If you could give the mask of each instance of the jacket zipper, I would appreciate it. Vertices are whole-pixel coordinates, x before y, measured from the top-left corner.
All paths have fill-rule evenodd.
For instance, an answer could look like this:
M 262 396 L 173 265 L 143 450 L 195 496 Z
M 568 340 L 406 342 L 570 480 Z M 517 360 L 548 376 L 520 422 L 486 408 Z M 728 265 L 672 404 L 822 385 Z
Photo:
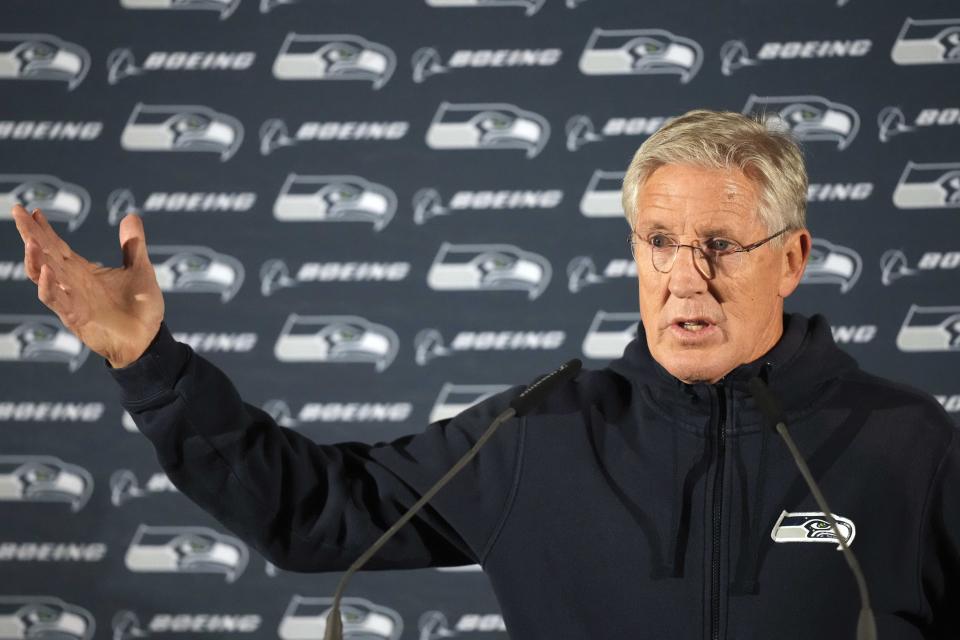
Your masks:
M 716 473 L 713 490 L 713 515 L 711 577 L 712 582 L 711 595 L 711 640 L 720 640 L 720 579 L 721 575 L 720 558 L 721 546 L 720 539 L 721 535 L 722 499 L 722 482 L 724 466 L 725 428 L 725 391 L 722 384 L 716 384 L 715 388 L 717 392 L 719 417 L 717 431 L 717 462 Z

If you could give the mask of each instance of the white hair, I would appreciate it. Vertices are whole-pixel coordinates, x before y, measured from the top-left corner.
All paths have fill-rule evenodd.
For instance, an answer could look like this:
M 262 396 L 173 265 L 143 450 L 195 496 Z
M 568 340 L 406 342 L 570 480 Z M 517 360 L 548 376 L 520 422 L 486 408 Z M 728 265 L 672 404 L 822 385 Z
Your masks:
M 646 140 L 637 150 L 625 174 L 622 187 L 622 207 L 631 229 L 635 229 L 637 197 L 641 185 L 659 167 L 668 164 L 684 164 L 717 169 L 737 168 L 760 187 L 759 215 L 771 235 L 782 229 L 792 230 L 805 228 L 806 199 L 808 182 L 803 156 L 798 143 L 778 119 L 770 120 L 761 115 L 752 117 L 733 112 L 698 109 L 690 111 L 670 121 Z M 782 247 L 783 235 L 771 242 Z

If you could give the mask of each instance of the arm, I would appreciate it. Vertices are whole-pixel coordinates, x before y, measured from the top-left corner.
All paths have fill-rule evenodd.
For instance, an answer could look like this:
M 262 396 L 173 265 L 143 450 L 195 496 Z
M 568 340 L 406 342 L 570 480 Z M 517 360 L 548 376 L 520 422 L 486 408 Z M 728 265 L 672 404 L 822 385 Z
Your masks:
M 925 508 L 925 515 L 922 532 L 921 585 L 923 598 L 932 615 L 934 637 L 942 638 L 960 637 L 960 535 L 960 430 L 955 429 L 932 484 Z
M 174 340 L 165 322 L 139 359 L 120 369 L 104 364 L 121 388 L 122 404 L 155 448 L 158 461 L 175 486 L 225 526 L 280 568 L 303 571 L 344 570 L 469 449 L 491 421 L 523 387 L 514 387 L 448 420 L 430 424 L 423 432 L 372 445 L 352 441 L 323 446 L 295 431 L 280 426 L 264 411 L 243 401 L 226 374 L 186 345 Z M 501 426 L 481 452 L 368 563 L 368 569 L 413 568 L 481 563 L 514 490 L 523 434 L 516 418 Z

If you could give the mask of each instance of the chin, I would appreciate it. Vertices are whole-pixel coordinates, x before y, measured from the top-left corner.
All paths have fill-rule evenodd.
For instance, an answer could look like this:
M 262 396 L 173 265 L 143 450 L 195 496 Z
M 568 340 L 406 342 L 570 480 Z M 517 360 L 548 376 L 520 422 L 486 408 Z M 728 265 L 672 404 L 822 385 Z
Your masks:
M 711 383 L 720 379 L 735 367 L 724 368 L 716 363 L 723 357 L 719 354 L 711 353 L 710 349 L 687 350 L 682 353 L 671 353 L 663 354 L 663 358 L 654 353 L 655 359 L 673 376 L 689 384 L 694 384 L 700 382 Z

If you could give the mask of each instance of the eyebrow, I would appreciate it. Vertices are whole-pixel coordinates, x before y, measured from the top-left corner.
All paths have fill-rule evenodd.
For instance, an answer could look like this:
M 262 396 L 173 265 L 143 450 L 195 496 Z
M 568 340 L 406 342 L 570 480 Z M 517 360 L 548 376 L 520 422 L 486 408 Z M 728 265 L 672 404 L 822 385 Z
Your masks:
M 729 229 L 725 227 L 720 226 L 703 229 L 702 233 L 702 237 L 718 237 L 733 238 L 735 234 Z M 659 222 L 655 222 L 641 227 L 648 231 L 664 231 L 670 233 L 672 233 L 671 229 L 663 223 Z

